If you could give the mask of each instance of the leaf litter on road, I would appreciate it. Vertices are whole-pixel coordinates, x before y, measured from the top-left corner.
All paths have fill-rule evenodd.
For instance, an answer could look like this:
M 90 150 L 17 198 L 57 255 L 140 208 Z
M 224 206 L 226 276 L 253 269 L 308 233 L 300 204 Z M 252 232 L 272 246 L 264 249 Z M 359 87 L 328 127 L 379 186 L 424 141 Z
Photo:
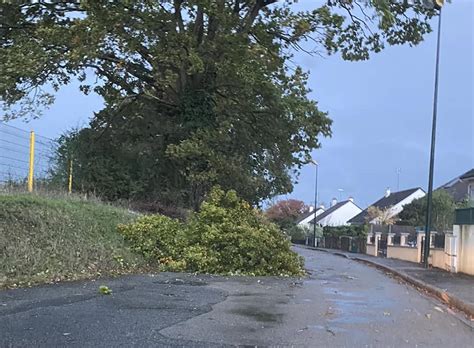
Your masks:
M 99 293 L 103 295 L 108 295 L 112 294 L 112 290 L 108 287 L 104 285 L 101 285 L 99 288 Z

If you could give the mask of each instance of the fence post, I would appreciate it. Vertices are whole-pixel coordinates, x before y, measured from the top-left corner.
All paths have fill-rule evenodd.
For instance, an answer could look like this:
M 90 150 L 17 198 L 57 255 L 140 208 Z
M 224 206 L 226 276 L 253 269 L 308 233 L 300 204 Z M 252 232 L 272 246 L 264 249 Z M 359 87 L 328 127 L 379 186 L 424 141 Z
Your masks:
M 35 147 L 35 135 L 34 131 L 30 131 L 30 142 L 29 163 L 28 184 L 28 190 L 29 192 L 33 192 L 34 184 L 34 167 Z
M 71 158 L 69 165 L 69 169 L 68 186 L 68 193 L 70 194 L 72 193 L 72 189 L 73 171 L 73 161 Z

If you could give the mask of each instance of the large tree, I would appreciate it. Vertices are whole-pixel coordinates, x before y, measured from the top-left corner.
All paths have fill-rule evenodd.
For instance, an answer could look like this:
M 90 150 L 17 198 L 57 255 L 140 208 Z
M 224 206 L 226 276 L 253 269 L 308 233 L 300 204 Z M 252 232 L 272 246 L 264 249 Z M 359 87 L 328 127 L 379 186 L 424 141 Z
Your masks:
M 441 233 L 452 230 L 454 221 L 454 217 L 457 206 L 451 195 L 444 190 L 437 190 L 433 192 L 432 219 L 432 226 L 434 230 Z M 424 227 L 426 222 L 427 196 L 415 200 L 409 204 L 405 205 L 398 216 L 399 219 L 398 224 L 415 226 L 420 227 Z
M 197 206 L 211 185 L 219 184 L 225 188 L 235 188 L 243 198 L 253 202 L 292 190 L 292 172 L 309 161 L 312 149 L 319 147 L 318 137 L 331 135 L 330 120 L 308 96 L 307 73 L 291 63 L 295 49 L 317 54 L 340 52 L 344 60 L 367 60 L 371 52 L 378 52 L 387 44 L 418 44 L 431 29 L 427 20 L 437 12 L 424 6 L 384 0 L 360 1 L 322 1 L 310 11 L 293 11 L 293 0 L 143 0 L 132 1 L 84 0 L 80 1 L 14 1 L 0 3 L 0 96 L 6 111 L 5 118 L 30 116 L 53 101 L 51 93 L 77 77 L 84 93 L 96 93 L 103 97 L 106 107 L 93 118 L 88 130 L 75 135 L 67 149 L 84 149 L 82 154 L 73 154 L 83 162 L 76 161 L 78 168 L 90 168 L 85 179 L 75 176 L 78 187 L 94 186 L 96 190 L 112 198 L 139 195 L 169 196 L 187 206 Z M 114 173 L 118 173 L 122 186 L 115 185 L 113 195 L 103 191 L 103 175 L 114 182 Z

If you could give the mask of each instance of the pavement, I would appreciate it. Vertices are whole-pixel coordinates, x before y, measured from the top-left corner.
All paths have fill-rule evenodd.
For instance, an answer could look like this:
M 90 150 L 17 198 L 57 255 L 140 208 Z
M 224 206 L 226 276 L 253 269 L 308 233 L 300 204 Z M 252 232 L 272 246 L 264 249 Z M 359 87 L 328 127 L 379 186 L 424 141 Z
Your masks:
M 59 347 L 64 346 L 93 347 L 148 346 L 195 347 L 257 346 L 356 347 L 472 347 L 474 331 L 461 317 L 437 300 L 421 293 L 411 286 L 378 270 L 357 261 L 323 252 L 296 247 L 297 251 L 305 258 L 309 276 L 303 279 L 270 277 L 230 277 L 169 273 L 126 276 L 114 279 L 102 279 L 97 281 L 75 282 L 29 288 L 0 291 L 0 347 Z M 112 291 L 112 295 L 102 295 L 97 292 L 100 285 L 107 285 Z
M 357 254 L 331 249 L 316 248 L 316 250 L 330 252 L 337 255 L 360 261 L 364 261 L 392 272 L 403 277 L 404 279 L 433 293 L 442 300 L 465 312 L 474 319 L 474 276 L 458 273 L 453 273 L 437 268 L 424 268 L 422 264 L 416 263 L 390 258 L 376 257 L 364 254 Z

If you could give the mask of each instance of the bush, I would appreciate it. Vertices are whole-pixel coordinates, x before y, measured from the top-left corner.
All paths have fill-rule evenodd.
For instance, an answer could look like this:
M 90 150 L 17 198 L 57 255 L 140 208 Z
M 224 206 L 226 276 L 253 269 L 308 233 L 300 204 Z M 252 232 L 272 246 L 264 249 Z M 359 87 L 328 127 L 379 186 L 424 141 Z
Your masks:
M 246 202 L 239 199 L 234 191 L 225 192 L 219 189 L 214 189 L 202 204 L 200 211 L 191 215 L 188 224 L 182 224 L 175 220 L 158 215 L 141 218 L 137 222 L 130 225 L 120 225 L 119 230 L 132 244 L 132 249 L 139 252 L 148 260 L 160 263 L 160 268 L 170 270 L 220 274 L 265 275 L 302 275 L 302 259 L 290 249 L 290 244 L 277 226 L 267 221 L 260 212 L 253 208 Z
M 139 218 L 135 223 L 127 225 L 119 225 L 119 232 L 128 240 L 133 242 L 131 247 L 132 251 L 136 252 L 144 256 L 148 261 L 156 261 L 164 263 L 179 259 L 185 246 L 185 238 L 183 224 L 177 220 L 161 215 L 150 215 Z
M 363 237 L 367 236 L 368 229 L 368 225 L 349 225 L 347 226 L 325 226 L 323 229 L 323 233 L 325 237 L 337 237 L 344 236 Z
M 308 236 L 311 240 L 313 237 L 314 232 L 312 227 L 296 225 L 286 230 L 286 234 L 290 237 L 292 242 L 299 241 L 305 241 Z M 323 231 L 321 227 L 317 226 L 316 229 L 316 238 L 319 238 L 323 236 Z

